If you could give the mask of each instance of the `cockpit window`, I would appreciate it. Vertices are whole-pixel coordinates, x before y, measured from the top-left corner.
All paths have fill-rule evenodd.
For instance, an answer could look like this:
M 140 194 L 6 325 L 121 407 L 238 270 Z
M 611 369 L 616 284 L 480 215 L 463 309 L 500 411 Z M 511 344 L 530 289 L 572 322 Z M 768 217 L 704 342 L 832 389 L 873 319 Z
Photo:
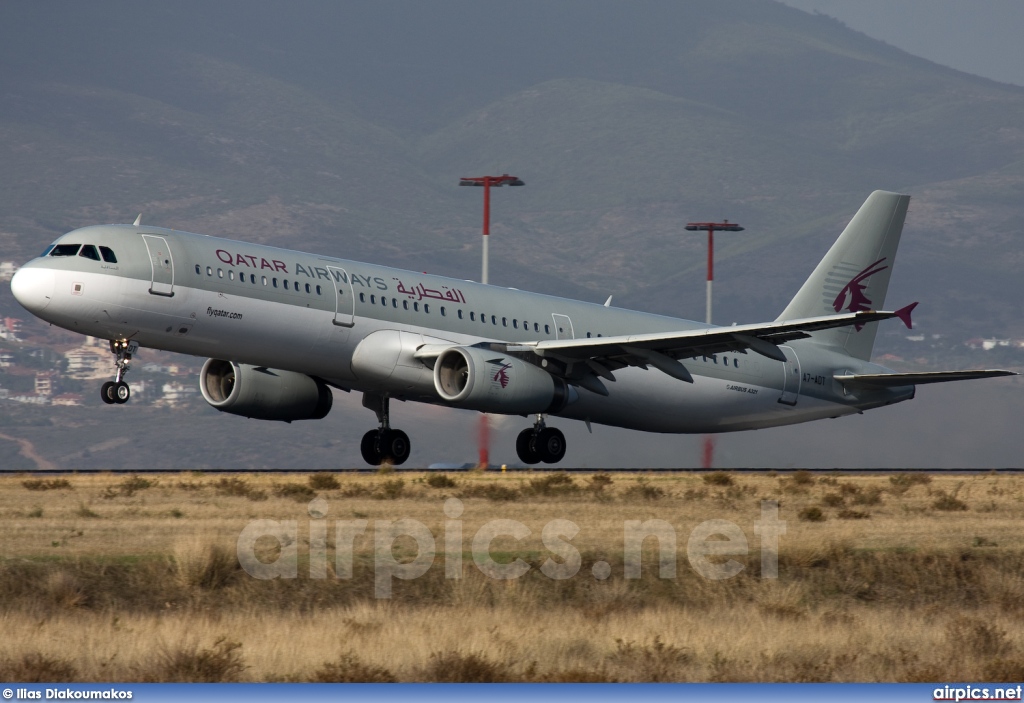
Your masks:
M 49 255 L 55 257 L 72 256 L 77 255 L 81 245 L 79 244 L 60 244 L 55 246 L 54 246 Z
M 117 258 L 113 251 L 108 247 L 104 246 L 100 246 L 99 249 L 102 256 L 104 262 L 111 263 L 117 263 Z
M 44 251 L 41 255 L 41 257 L 45 257 L 48 256 L 53 249 L 55 245 L 49 245 Z
M 91 245 L 83 245 L 79 253 L 79 256 L 97 261 L 99 261 L 100 257 L 98 252 L 95 246 L 90 244 Z

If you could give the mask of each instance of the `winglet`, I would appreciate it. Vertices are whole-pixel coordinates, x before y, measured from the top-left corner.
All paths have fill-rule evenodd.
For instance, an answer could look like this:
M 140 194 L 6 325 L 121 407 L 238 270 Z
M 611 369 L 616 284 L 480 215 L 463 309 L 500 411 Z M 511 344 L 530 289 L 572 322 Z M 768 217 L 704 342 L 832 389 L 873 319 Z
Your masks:
M 912 329 L 911 313 L 919 303 L 918 302 L 914 302 L 896 311 L 895 314 L 905 325 L 908 329 Z
M 139 226 L 141 222 L 141 213 L 140 213 L 135 220 L 133 224 L 135 227 Z

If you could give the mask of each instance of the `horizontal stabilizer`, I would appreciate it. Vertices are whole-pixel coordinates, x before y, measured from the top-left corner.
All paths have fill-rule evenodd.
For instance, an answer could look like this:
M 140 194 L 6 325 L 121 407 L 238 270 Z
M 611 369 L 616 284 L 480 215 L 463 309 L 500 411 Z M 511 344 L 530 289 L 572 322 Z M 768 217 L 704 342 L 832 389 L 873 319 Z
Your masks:
M 995 370 L 972 370 L 935 372 L 876 374 L 838 374 L 834 376 L 835 380 L 849 387 L 879 388 L 894 387 L 986 378 L 1017 375 L 1014 371 L 993 369 Z

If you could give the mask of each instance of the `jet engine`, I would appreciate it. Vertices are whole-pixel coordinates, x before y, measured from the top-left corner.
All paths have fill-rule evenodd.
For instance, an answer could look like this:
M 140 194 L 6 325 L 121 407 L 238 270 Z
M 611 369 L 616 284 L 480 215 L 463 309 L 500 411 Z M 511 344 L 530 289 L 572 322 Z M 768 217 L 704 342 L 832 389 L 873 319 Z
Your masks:
M 295 420 L 322 419 L 329 413 L 333 402 L 332 393 L 323 382 L 301 373 L 278 370 L 210 358 L 205 362 L 200 375 L 200 389 L 205 400 L 217 410 L 250 418 L 290 422 Z
M 509 355 L 473 347 L 452 347 L 442 352 L 435 361 L 433 374 L 435 389 L 440 397 L 452 406 L 492 413 L 513 414 L 556 413 L 578 397 L 565 381 L 552 375 L 536 366 Z

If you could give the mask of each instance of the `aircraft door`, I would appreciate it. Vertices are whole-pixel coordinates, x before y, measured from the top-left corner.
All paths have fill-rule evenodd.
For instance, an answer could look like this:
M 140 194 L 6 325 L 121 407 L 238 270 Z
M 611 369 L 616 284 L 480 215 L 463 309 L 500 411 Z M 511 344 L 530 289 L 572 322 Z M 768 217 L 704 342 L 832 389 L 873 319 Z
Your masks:
M 794 406 L 797 404 L 802 380 L 799 360 L 795 352 L 792 348 L 785 346 L 779 346 L 787 359 L 783 366 L 783 387 L 781 395 L 778 402 L 785 405 Z
M 555 329 L 556 339 L 574 339 L 574 332 L 571 320 L 567 315 L 559 314 L 552 314 Z
M 173 284 L 174 280 L 172 256 L 166 239 L 161 236 L 144 234 L 142 237 L 149 254 L 152 273 L 150 292 L 151 294 L 169 297 L 174 297 Z
M 336 306 L 333 324 L 345 327 L 354 327 L 354 312 L 355 300 L 351 278 L 343 268 L 332 266 L 326 266 L 331 278 L 336 300 Z

